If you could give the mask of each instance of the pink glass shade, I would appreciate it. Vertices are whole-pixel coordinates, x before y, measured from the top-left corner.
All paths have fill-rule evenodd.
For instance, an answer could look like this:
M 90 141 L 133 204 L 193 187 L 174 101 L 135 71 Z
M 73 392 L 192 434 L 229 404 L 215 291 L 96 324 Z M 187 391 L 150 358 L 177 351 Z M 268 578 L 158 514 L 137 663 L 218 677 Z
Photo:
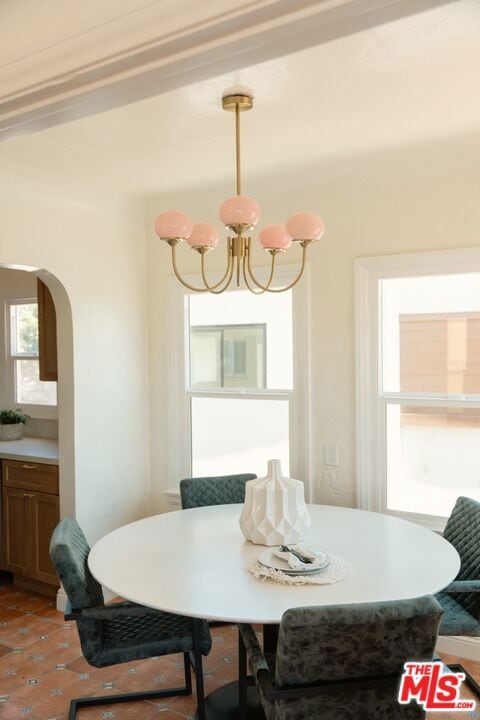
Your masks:
M 155 223 L 155 231 L 161 239 L 168 239 L 179 238 L 186 239 L 192 234 L 193 224 L 190 218 L 184 213 L 176 211 L 166 211 L 159 215 Z
M 187 241 L 192 248 L 199 247 L 209 247 L 214 248 L 218 245 L 219 239 L 217 231 L 213 225 L 204 223 L 206 224 L 195 224 L 191 234 Z
M 291 236 L 288 233 L 285 226 L 280 224 L 273 224 L 265 227 L 261 232 L 259 236 L 260 242 L 264 249 L 269 250 L 286 250 L 290 247 L 292 240 Z
M 286 225 L 288 232 L 294 240 L 311 240 L 315 241 L 321 238 L 325 230 L 325 225 L 323 220 L 316 214 L 309 212 L 300 212 L 291 217 L 287 222 Z
M 225 226 L 240 225 L 255 226 L 258 222 L 260 215 L 260 205 L 252 198 L 238 195 L 230 198 L 223 202 L 219 211 L 219 217 Z

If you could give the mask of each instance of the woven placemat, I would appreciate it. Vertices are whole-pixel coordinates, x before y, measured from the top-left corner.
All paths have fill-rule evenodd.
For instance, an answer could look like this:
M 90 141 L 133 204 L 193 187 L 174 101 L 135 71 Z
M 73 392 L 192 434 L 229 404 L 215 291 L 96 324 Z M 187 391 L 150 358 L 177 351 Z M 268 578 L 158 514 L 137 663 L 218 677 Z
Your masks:
M 263 581 L 269 580 L 286 585 L 323 585 L 336 583 L 342 581 L 353 572 L 353 567 L 347 562 L 341 558 L 330 555 L 331 562 L 327 569 L 318 573 L 306 575 L 289 575 L 279 570 L 265 567 L 256 561 L 246 568 L 254 577 Z

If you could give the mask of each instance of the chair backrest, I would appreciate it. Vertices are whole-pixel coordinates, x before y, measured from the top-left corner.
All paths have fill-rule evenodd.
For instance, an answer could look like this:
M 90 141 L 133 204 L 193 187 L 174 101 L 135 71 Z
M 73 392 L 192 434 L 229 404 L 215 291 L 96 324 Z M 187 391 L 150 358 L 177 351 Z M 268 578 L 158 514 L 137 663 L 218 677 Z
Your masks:
M 442 611 L 438 602 L 432 597 L 422 597 L 416 599 L 376 603 L 297 608 L 286 611 L 281 622 L 277 647 L 276 684 L 283 687 L 295 685 L 402 674 L 404 662 L 411 660 L 432 660 Z
M 183 509 L 215 505 L 243 503 L 245 500 L 245 485 L 248 480 L 256 479 L 256 474 L 243 474 L 220 476 L 188 478 L 181 480 L 180 484 L 181 502 Z
M 444 538 L 454 546 L 461 558 L 461 568 L 456 580 L 480 580 L 480 503 L 468 497 L 459 497 L 447 522 L 444 532 Z M 468 610 L 476 619 L 480 621 L 480 593 L 453 593 L 455 600 Z
M 93 578 L 88 567 L 88 557 L 90 548 L 83 532 L 74 517 L 67 517 L 58 524 L 52 535 L 50 546 L 50 557 L 65 590 L 73 610 L 77 610 L 105 605 L 101 585 Z

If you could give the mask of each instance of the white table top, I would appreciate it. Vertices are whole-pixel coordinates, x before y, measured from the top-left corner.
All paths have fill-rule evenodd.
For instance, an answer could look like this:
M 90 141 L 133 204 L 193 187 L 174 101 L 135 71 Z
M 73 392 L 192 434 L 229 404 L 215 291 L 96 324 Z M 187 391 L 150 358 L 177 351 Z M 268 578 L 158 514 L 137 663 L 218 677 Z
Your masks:
M 455 549 L 440 536 L 417 525 L 394 517 L 346 508 L 311 505 L 312 528 L 305 543 L 343 558 L 353 566 L 353 574 L 343 581 L 330 585 L 286 586 L 256 579 L 245 569 L 266 548 L 245 542 L 238 523 L 242 505 L 226 505 L 184 510 L 150 517 L 125 526 L 107 535 L 94 546 L 89 557 L 90 571 L 104 586 L 123 598 L 158 609 L 195 617 L 233 622 L 279 623 L 284 611 L 291 607 L 396 600 L 437 593 L 456 577 L 460 567 L 459 557 Z

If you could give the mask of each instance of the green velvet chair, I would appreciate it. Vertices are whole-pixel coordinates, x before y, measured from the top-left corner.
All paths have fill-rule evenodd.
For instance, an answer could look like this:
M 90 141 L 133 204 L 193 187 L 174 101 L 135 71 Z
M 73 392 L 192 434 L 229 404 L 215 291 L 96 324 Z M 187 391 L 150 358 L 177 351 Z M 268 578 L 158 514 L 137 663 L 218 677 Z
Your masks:
M 239 625 L 239 668 L 240 720 L 247 720 L 247 706 L 247 659 L 253 676 L 267 720 L 379 720 L 408 720 L 426 717 L 424 711 L 416 702 L 401 706 L 397 700 L 399 683 L 406 660 L 432 660 L 442 611 L 438 602 L 431 596 L 416 599 L 378 603 L 295 608 L 285 612 L 280 624 L 276 654 L 263 654 L 252 625 Z
M 454 546 L 459 554 L 461 561 L 460 571 L 456 579 L 443 591 L 436 596 L 444 611 L 439 633 L 443 636 L 457 636 L 480 637 L 480 503 L 467 497 L 459 497 L 447 522 L 444 532 L 444 538 Z M 480 698 L 480 686 L 462 665 L 449 665 L 452 670 L 465 673 L 465 681 L 476 693 Z
M 185 677 L 184 687 L 118 695 L 75 699 L 71 701 L 68 720 L 75 720 L 77 708 L 136 700 L 153 699 L 178 695 L 188 695 L 192 693 L 191 663 L 195 669 L 198 712 L 199 720 L 205 719 L 202 655 L 208 655 L 211 648 L 211 638 L 207 622 L 155 610 L 129 602 L 122 602 L 105 605 L 101 586 L 90 573 L 87 562 L 90 549 L 83 532 L 73 517 L 63 519 L 56 528 L 51 538 L 50 555 L 68 598 L 68 605 L 64 619 L 76 621 L 83 655 L 89 664 L 98 668 L 136 660 L 178 653 L 183 653 Z
M 187 509 L 199 507 L 218 505 L 243 503 L 245 499 L 245 485 L 248 480 L 256 479 L 256 474 L 243 474 L 220 476 L 188 478 L 181 480 L 180 485 L 180 489 L 182 509 Z

